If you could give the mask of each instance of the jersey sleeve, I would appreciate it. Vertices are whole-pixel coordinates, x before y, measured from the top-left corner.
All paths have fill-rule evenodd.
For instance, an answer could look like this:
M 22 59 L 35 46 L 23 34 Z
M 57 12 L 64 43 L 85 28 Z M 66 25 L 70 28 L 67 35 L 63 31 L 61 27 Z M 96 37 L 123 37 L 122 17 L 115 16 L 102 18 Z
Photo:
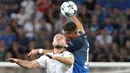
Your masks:
M 81 36 L 77 37 L 68 42 L 68 45 L 67 50 L 71 52 L 72 52 L 79 49 L 83 46 L 85 38 L 84 40 L 84 37 L 79 37 Z
M 40 65 L 40 67 L 47 67 L 47 57 L 44 55 L 42 56 L 36 60 Z

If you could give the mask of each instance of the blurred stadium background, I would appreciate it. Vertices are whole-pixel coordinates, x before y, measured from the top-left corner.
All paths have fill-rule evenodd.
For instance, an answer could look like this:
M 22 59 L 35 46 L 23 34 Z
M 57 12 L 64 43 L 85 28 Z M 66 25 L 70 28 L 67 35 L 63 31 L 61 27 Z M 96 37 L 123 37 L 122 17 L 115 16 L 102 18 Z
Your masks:
M 0 62 L 1 60 L 0 67 L 0 73 L 11 73 L 25 73 L 25 69 L 5 67 L 5 65 L 9 65 L 4 62 L 6 58 L 12 57 L 17 58 L 31 60 L 36 58 L 39 56 L 33 57 L 35 58 L 30 59 L 27 57 L 27 53 L 32 49 L 39 48 L 52 48 L 51 43 L 54 35 L 62 30 L 62 27 L 68 20 L 60 14 L 60 5 L 66 0 L 0 0 Z M 100 62 L 100 64 L 98 63 L 93 64 L 90 68 L 91 73 L 130 73 L 130 66 L 129 69 L 127 68 L 129 64 L 123 64 L 130 61 L 130 0 L 73 0 L 77 5 L 79 10 L 77 16 L 78 18 L 82 23 L 86 32 L 90 45 L 90 50 L 89 61 L 93 63 L 94 62 Z M 116 63 L 119 65 L 113 68 L 108 65 L 114 66 L 116 62 L 121 62 L 121 64 Z M 107 65 L 109 66 L 107 68 L 103 65 Z M 36 71 L 38 70 L 34 71 L 30 72 L 27 73 L 32 73 Z M 114 70 L 118 72 L 110 72 Z M 18 72 L 18 69 L 22 70 Z M 109 63 L 111 64 L 105 64 L 107 63 L 105 62 Z M 123 70 L 125 72 L 122 72 L 122 68 Z M 12 67 L 14 67 L 13 64 Z M 44 71 L 41 72 L 44 73 Z M 101 72 L 104 71 L 106 72 Z

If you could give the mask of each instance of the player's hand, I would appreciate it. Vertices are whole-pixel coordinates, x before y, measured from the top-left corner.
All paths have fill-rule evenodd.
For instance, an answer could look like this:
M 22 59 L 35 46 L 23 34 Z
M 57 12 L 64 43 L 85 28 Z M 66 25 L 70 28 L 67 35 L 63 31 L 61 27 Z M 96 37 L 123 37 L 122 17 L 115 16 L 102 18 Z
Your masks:
M 18 61 L 18 59 L 13 58 L 9 58 L 5 60 L 8 62 L 17 63 Z
M 31 58 L 35 55 L 38 54 L 38 49 L 34 49 L 30 51 L 27 55 Z

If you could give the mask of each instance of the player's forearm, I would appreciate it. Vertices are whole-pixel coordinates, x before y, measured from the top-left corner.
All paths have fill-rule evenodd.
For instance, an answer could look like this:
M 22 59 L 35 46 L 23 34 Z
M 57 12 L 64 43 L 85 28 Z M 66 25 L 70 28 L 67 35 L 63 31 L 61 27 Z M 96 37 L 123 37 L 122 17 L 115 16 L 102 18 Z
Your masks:
M 69 58 L 57 56 L 56 55 L 54 59 L 60 62 L 68 65 L 72 65 L 74 61 L 73 58 Z
M 71 19 L 76 25 L 78 29 L 78 31 L 80 31 L 84 33 L 85 33 L 84 29 L 82 25 L 78 19 L 74 16 L 72 16 Z
M 22 67 L 27 68 L 33 68 L 30 66 L 32 66 L 30 61 L 25 60 L 17 59 L 17 62 L 16 63 Z

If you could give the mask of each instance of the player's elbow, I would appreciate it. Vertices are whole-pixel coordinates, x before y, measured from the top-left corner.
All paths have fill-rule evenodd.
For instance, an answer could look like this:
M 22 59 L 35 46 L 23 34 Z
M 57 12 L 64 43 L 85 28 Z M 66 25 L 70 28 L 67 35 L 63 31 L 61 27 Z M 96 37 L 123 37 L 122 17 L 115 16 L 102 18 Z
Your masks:
M 26 69 L 32 69 L 31 65 L 26 65 L 28 66 L 20 66 Z
M 73 58 L 69 58 L 67 61 L 68 66 L 69 65 L 73 65 L 74 61 L 74 59 Z
M 36 68 L 34 66 L 30 64 L 27 68 L 29 69 Z
M 38 67 L 37 65 L 32 62 L 31 62 L 28 67 L 28 69 L 30 69 Z
M 33 67 L 32 66 L 28 66 L 27 69 L 32 69 Z
M 69 60 L 68 63 L 68 65 L 73 65 L 74 61 L 73 60 Z
M 33 64 L 31 62 L 26 68 L 28 69 L 32 69 L 33 68 Z

